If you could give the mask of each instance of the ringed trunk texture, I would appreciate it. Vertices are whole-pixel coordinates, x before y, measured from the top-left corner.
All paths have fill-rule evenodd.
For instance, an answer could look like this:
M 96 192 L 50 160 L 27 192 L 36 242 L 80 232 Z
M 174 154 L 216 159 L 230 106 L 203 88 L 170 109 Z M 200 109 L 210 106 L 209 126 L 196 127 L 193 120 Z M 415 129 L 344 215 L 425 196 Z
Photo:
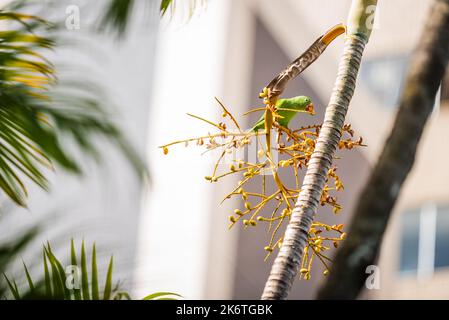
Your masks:
M 339 71 L 330 102 L 326 110 L 324 121 L 317 142 L 314 152 L 308 164 L 307 171 L 303 181 L 303 185 L 284 236 L 283 244 L 275 260 L 261 299 L 286 299 L 299 268 L 303 251 L 308 239 L 308 232 L 315 216 L 327 177 L 327 173 L 331 166 L 333 157 L 341 137 L 341 130 L 344 124 L 346 113 L 355 88 L 357 75 L 366 41 L 364 37 L 356 35 L 350 35 L 346 41 L 344 51 L 339 67 Z
M 375 6 L 378 2 L 374 0 L 353 0 L 349 17 L 348 34 L 346 38 L 343 52 L 339 64 L 338 74 L 319 135 L 315 149 L 308 164 L 302 187 L 285 233 L 283 243 L 274 262 L 262 296 L 262 300 L 273 300 L 286 299 L 290 291 L 295 278 L 297 276 L 305 246 L 308 240 L 308 232 L 314 219 L 332 161 L 341 136 L 341 132 L 347 111 L 356 86 L 356 81 L 364 49 L 369 38 L 371 27 L 367 22 L 369 18 L 373 18 L 374 12 L 367 10 L 369 6 Z
M 381 154 L 361 195 L 355 208 L 347 239 L 343 243 L 334 260 L 328 280 L 318 293 L 318 299 L 353 299 L 357 297 L 364 285 L 367 276 L 365 272 L 367 266 L 375 264 L 388 221 L 402 185 L 413 165 L 418 144 L 427 120 L 433 109 L 436 93 L 445 73 L 449 58 L 449 0 L 436 0 L 433 5 L 420 41 L 411 60 L 399 108 L 393 128 Z

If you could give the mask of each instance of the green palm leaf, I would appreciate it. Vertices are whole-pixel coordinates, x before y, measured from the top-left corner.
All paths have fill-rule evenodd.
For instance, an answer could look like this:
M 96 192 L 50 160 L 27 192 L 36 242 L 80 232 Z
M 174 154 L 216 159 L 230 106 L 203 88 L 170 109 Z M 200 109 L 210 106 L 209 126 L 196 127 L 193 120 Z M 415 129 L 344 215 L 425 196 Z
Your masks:
M 16 282 L 14 281 L 11 282 L 7 276 L 5 275 L 7 274 L 3 274 L 5 279 L 12 294 L 14 298 L 14 299 L 18 300 L 22 299 L 21 298 Z
M 113 256 L 111 256 L 108 268 L 105 285 L 103 296 L 103 300 L 108 300 L 111 298 L 112 288 L 112 282 L 113 264 Z
M 90 300 L 89 285 L 89 280 L 87 266 L 87 262 L 85 250 L 84 240 L 82 241 L 81 250 L 81 277 L 82 281 L 81 285 L 82 285 L 83 300 Z
M 54 296 L 53 295 L 53 292 L 51 284 L 51 280 L 49 270 L 47 261 L 46 257 L 45 248 L 43 250 L 43 256 L 44 272 L 45 290 L 45 296 L 50 297 Z
M 114 0 L 106 7 L 106 12 L 102 20 L 101 25 L 101 30 L 108 26 L 113 26 L 117 30 L 119 35 L 123 35 L 126 30 L 128 23 L 134 4 L 134 0 Z
M 24 266 L 27 287 L 22 290 L 26 293 L 21 295 L 16 281 L 9 278 L 4 273 L 4 279 L 11 294 L 14 299 L 37 299 L 35 298 L 74 300 L 90 300 L 91 296 L 95 300 L 100 300 L 96 248 L 94 244 L 92 248 L 92 269 L 90 270 L 91 278 L 91 283 L 83 280 L 89 277 L 89 272 L 86 267 L 87 263 L 84 248 L 84 241 L 82 242 L 81 251 L 81 266 L 77 264 L 77 256 L 73 240 L 71 240 L 70 259 L 71 267 L 80 268 L 82 275 L 82 280 L 79 288 L 74 288 L 70 289 L 67 287 L 68 277 L 62 263 L 54 254 L 49 244 L 44 246 L 43 260 L 45 280 L 35 283 L 32 278 L 25 263 Z M 113 282 L 112 278 L 113 270 L 113 261 L 111 257 L 108 267 L 104 286 L 103 299 L 108 300 L 115 297 L 115 293 L 118 292 L 118 285 L 113 290 Z M 93 295 L 88 295 L 90 291 Z
M 23 261 L 23 265 L 25 272 L 26 276 L 29 288 L 30 288 L 30 291 L 35 291 L 35 286 L 33 281 L 31 277 L 27 267 L 25 263 Z
M 92 278 L 91 282 L 92 298 L 94 300 L 99 300 L 99 293 L 98 276 L 98 272 L 96 260 L 96 247 L 94 242 L 92 252 Z
M 103 30 L 108 27 L 111 27 L 117 31 L 119 35 L 123 35 L 126 30 L 128 24 L 135 4 L 135 0 L 112 0 L 107 6 L 105 10 L 105 14 L 101 20 L 101 29 Z M 159 11 L 163 17 L 169 10 L 173 12 L 176 4 L 176 0 L 160 0 Z M 196 8 L 205 2 L 205 0 L 184 0 L 185 2 L 189 2 L 189 16 L 191 16 Z M 154 1 L 151 0 L 147 0 L 147 3 L 150 4 Z M 151 9 L 153 7 L 147 6 Z
M 77 260 L 77 258 L 75 246 L 73 238 L 71 240 L 71 265 L 78 265 Z M 80 290 L 74 290 L 74 299 L 77 300 L 82 300 L 81 294 Z
M 181 297 L 180 295 L 175 293 L 169 292 L 158 292 L 149 295 L 143 298 L 143 300 L 176 300 L 175 296 L 176 297 Z

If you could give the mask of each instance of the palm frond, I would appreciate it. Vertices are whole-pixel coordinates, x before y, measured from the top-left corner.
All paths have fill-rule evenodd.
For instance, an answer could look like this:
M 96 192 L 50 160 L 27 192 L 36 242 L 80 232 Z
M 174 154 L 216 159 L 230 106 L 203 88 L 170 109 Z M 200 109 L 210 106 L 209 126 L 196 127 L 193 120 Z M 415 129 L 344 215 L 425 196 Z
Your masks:
M 0 245 L 0 272 L 4 272 L 7 268 L 12 262 L 19 253 L 34 239 L 38 232 L 38 228 L 32 228 L 21 234 L 17 235 L 16 240 Z
M 0 20 L 21 22 L 17 28 L 0 32 L 0 187 L 16 204 L 26 206 L 27 191 L 23 178 L 27 178 L 44 189 L 48 188 L 48 182 L 42 170 L 46 168 L 52 169 L 54 163 L 71 172 L 80 173 L 80 168 L 61 143 L 61 138 L 68 135 L 86 152 L 95 154 L 95 146 L 91 138 L 97 134 L 113 140 L 126 155 L 136 169 L 141 173 L 145 172 L 145 166 L 104 111 L 101 103 L 104 99 L 98 90 L 93 90 L 94 86 L 73 82 L 64 83 L 57 80 L 54 67 L 43 55 L 43 51 L 55 49 L 55 40 L 48 36 L 37 35 L 40 33 L 45 34 L 52 28 L 49 24 L 40 18 L 13 12 L 0 11 Z
M 10 265 L 14 262 L 16 258 L 33 239 L 34 239 L 38 232 L 38 228 L 36 227 L 28 230 L 16 236 L 14 240 L 4 244 L 0 245 L 0 273 L 4 275 L 4 279 L 7 284 L 0 282 L 0 296 L 4 296 L 8 290 L 14 296 L 20 293 L 18 291 L 17 285 L 14 281 L 9 279 L 5 274 L 6 271 Z M 29 274 L 27 268 L 24 273 Z M 31 287 L 31 283 L 29 283 L 30 287 Z M 32 284 L 34 287 L 34 282 Z
M 171 6 L 169 5 L 174 3 L 174 0 L 161 0 L 160 9 L 161 15 L 164 15 L 169 7 L 169 6 Z
M 159 292 L 148 295 L 142 299 L 144 300 L 178 300 L 176 299 L 182 296 L 178 294 L 170 292 Z
M 119 35 L 123 35 L 126 30 L 134 5 L 134 0 L 113 0 L 106 8 L 105 14 L 102 19 L 101 26 L 101 30 L 108 26 L 114 27 L 117 31 Z
M 114 285 L 113 280 L 113 256 L 110 257 L 104 284 L 100 285 L 97 261 L 96 247 L 94 243 L 92 247 L 91 264 L 91 270 L 87 268 L 87 260 L 84 241 L 82 241 L 79 255 L 77 254 L 74 242 L 72 238 L 70 248 L 70 266 L 73 273 L 67 272 L 63 264 L 54 254 L 49 243 L 43 246 L 43 278 L 38 281 L 33 280 L 26 264 L 22 263 L 26 280 L 18 283 L 25 283 L 20 287 L 15 279 L 9 278 L 5 272 L 5 265 L 0 265 L 4 280 L 6 285 L 0 287 L 0 295 L 6 296 L 5 287 L 9 290 L 9 297 L 17 300 L 32 299 L 73 300 L 130 300 L 131 296 L 126 291 L 121 291 L 118 283 Z M 16 254 L 22 250 L 25 245 L 29 243 L 36 233 L 34 231 L 26 233 L 25 237 L 18 239 L 17 243 L 8 246 L 0 247 L 0 257 L 9 264 L 12 261 L 11 254 L 8 259 L 8 253 L 12 253 Z M 174 300 L 181 296 L 178 294 L 170 292 L 157 292 L 144 297 L 143 300 Z M 2 248 L 8 248 L 3 251 Z

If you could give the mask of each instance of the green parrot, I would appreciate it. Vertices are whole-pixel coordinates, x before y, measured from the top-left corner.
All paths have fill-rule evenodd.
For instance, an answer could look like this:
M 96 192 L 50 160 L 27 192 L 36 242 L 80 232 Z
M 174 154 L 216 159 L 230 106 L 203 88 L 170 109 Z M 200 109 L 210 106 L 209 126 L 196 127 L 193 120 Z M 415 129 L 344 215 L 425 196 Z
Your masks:
M 304 96 L 297 96 L 292 98 L 286 99 L 279 99 L 276 103 L 276 107 L 277 113 L 280 117 L 276 120 L 280 125 L 287 128 L 290 121 L 294 118 L 297 113 L 302 111 L 312 113 L 313 115 L 314 111 L 313 104 L 311 98 Z M 251 131 L 265 130 L 265 113 L 261 117 L 252 128 Z

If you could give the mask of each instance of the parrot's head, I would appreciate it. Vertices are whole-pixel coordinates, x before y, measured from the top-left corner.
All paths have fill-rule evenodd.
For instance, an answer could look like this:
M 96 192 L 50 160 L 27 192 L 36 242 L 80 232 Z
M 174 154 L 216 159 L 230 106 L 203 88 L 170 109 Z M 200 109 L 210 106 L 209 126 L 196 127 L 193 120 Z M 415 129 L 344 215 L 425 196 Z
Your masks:
M 313 115 L 315 114 L 314 107 L 313 103 L 310 97 L 306 96 L 296 96 L 298 97 L 291 98 L 292 103 L 293 102 L 292 106 L 295 107 L 293 108 L 299 110 L 303 110 Z

